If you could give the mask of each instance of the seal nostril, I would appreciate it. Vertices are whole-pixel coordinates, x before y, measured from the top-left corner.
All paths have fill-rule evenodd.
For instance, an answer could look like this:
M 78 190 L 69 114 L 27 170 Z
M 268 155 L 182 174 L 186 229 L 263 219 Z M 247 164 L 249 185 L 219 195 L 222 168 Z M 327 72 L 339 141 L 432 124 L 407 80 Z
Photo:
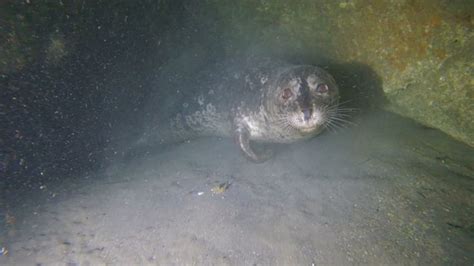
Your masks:
M 311 118 L 311 113 L 312 113 L 310 109 L 305 109 L 304 111 L 303 109 L 304 120 L 307 121 Z

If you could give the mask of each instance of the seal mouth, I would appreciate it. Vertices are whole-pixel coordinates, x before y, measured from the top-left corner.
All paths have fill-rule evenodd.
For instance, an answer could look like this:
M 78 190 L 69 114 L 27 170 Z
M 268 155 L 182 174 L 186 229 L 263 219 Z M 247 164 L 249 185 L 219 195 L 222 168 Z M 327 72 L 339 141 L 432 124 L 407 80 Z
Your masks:
M 298 129 L 301 135 L 313 135 L 318 133 L 323 129 L 321 129 L 317 127 L 312 127 L 314 128 L 300 128 Z
M 320 125 L 314 125 L 316 126 L 301 127 L 301 126 L 297 128 L 298 130 L 302 132 L 309 133 L 316 130 L 319 126 Z
M 292 114 L 289 118 L 289 124 L 295 129 L 302 133 L 307 134 L 317 132 L 322 128 L 323 128 L 325 119 L 323 112 L 316 110 L 311 109 L 313 108 L 308 108 L 302 110 L 299 112 Z

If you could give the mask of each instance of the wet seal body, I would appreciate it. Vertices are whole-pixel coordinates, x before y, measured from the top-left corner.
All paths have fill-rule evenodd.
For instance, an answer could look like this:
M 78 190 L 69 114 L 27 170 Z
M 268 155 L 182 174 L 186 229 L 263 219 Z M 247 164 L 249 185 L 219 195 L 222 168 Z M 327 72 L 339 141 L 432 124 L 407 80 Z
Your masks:
M 253 162 L 264 162 L 270 155 L 266 152 L 259 155 L 252 147 L 252 142 L 275 143 L 289 143 L 310 138 L 318 134 L 331 123 L 332 119 L 337 117 L 339 94 L 338 88 L 332 76 L 322 69 L 312 65 L 293 65 L 277 61 L 257 59 L 257 62 L 248 59 L 244 63 L 227 62 L 206 70 L 187 80 L 168 87 L 168 91 L 159 91 L 156 98 L 151 100 L 150 105 L 156 107 L 147 114 L 152 118 L 141 141 L 148 142 L 152 140 L 162 143 L 177 142 L 201 136 L 214 136 L 233 137 L 245 156 Z

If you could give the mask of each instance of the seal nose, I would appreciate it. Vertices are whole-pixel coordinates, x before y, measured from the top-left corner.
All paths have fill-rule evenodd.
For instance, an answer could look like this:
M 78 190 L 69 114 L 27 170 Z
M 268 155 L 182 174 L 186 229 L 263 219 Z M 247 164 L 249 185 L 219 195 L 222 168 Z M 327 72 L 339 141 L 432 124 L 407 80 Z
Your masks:
M 304 120 L 307 121 L 311 118 L 312 112 L 313 111 L 309 108 L 303 110 Z

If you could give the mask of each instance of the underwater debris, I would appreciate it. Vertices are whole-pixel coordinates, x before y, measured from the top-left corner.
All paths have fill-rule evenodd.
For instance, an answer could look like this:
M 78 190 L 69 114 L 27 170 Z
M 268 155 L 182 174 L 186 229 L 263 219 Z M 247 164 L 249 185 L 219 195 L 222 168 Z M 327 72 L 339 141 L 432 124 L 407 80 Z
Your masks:
M 4 256 L 8 255 L 8 249 L 7 249 L 4 247 L 3 246 L 0 250 L 0 256 Z
M 211 191 L 215 194 L 221 194 L 223 193 L 230 187 L 231 183 L 232 182 L 227 181 L 219 184 L 211 189 Z

